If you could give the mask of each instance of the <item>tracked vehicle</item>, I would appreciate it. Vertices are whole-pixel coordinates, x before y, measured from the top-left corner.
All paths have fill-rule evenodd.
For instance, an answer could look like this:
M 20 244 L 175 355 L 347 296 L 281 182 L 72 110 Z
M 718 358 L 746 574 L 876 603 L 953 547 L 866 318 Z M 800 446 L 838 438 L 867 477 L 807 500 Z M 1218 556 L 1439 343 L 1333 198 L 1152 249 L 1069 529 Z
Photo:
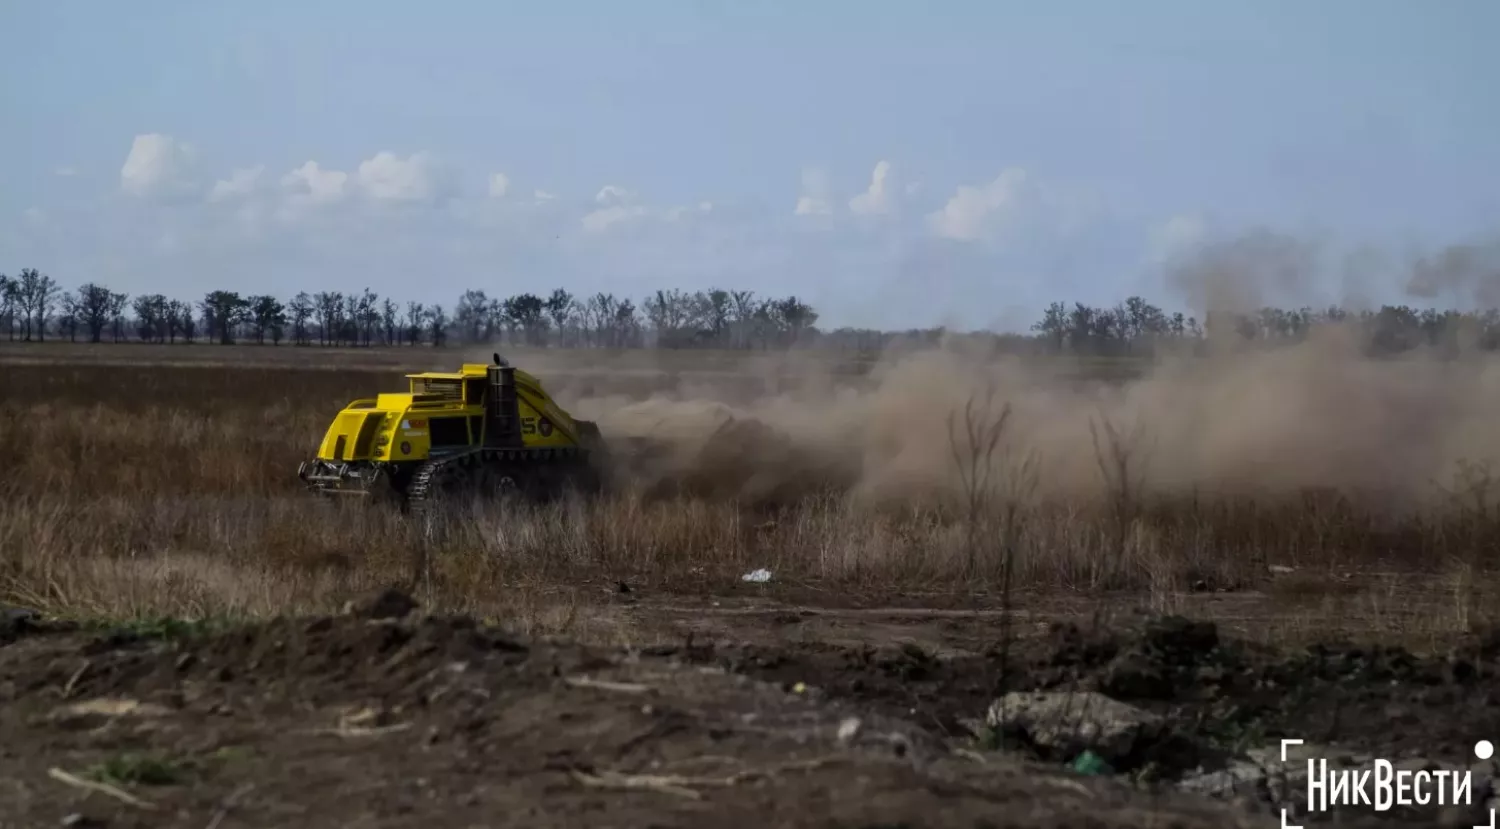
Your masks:
M 605 449 L 596 423 L 574 418 L 557 405 L 535 376 L 511 366 L 496 353 L 493 365 L 463 364 L 457 372 L 408 373 L 409 391 L 353 400 L 337 414 L 325 434 L 315 457 L 299 465 L 298 476 L 310 490 L 321 495 L 392 498 L 408 508 L 425 509 L 455 497 L 516 495 L 546 498 L 569 488 L 591 491 L 599 488 Z

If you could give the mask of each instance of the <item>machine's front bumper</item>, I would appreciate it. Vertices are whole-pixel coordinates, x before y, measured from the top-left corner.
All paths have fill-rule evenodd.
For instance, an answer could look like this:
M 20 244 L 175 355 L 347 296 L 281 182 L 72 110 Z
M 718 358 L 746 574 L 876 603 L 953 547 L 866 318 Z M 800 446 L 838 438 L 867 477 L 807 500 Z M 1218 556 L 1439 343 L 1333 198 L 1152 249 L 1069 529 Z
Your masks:
M 310 491 L 320 494 L 366 496 L 371 495 L 383 482 L 384 474 L 380 467 L 368 461 L 333 461 L 316 458 L 300 463 L 297 474 Z

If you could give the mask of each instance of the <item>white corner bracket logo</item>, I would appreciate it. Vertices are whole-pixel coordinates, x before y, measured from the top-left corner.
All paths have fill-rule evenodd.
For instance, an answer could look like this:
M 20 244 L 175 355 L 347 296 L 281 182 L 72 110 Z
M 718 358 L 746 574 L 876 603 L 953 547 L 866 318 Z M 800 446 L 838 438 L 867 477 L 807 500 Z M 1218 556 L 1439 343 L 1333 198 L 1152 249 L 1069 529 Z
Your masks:
M 1396 769 L 1389 760 L 1375 758 L 1372 768 L 1328 768 L 1328 760 L 1307 757 L 1306 813 L 1323 812 L 1340 805 L 1369 807 L 1378 812 L 1388 811 L 1393 806 L 1470 805 L 1474 795 L 1470 771 Z M 1479 740 L 1474 747 L 1474 755 L 1480 760 L 1489 760 L 1494 754 L 1494 745 L 1488 740 Z M 1288 747 L 1304 745 L 1303 739 L 1281 739 L 1280 744 L 1280 759 L 1283 765 L 1289 763 Z M 1284 806 L 1280 811 L 1280 829 L 1305 829 L 1302 825 L 1289 823 L 1289 810 Z M 1472 829 L 1498 829 L 1496 808 L 1488 808 L 1488 822 Z

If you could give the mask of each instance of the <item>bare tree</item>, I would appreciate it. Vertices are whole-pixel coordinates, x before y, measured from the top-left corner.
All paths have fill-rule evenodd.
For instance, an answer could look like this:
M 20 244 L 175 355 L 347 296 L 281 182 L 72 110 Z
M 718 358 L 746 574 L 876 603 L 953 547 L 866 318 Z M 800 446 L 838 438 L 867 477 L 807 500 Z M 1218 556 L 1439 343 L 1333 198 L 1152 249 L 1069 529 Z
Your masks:
M 573 316 L 576 306 L 573 295 L 564 289 L 560 288 L 554 290 L 546 302 L 546 311 L 551 321 L 553 329 L 557 332 L 557 346 L 567 346 L 567 330 Z
M 110 296 L 109 309 L 110 326 L 112 331 L 112 339 L 117 343 L 126 338 L 125 332 L 126 326 L 125 310 L 127 305 L 128 294 L 111 292 Z
M 70 342 L 76 342 L 79 325 L 78 316 L 80 311 L 78 298 L 71 294 L 65 293 L 60 296 L 61 313 L 57 319 L 59 333 L 68 338 Z
M 21 271 L 18 280 L 18 297 L 23 316 L 23 339 L 30 342 L 34 333 L 38 342 L 45 341 L 46 324 L 58 302 L 60 290 L 56 282 L 49 276 L 44 275 L 34 268 L 26 268 Z
M 967 400 L 963 412 L 963 440 L 959 439 L 956 412 L 949 411 L 946 422 L 950 451 L 959 476 L 964 499 L 964 514 L 966 530 L 966 573 L 971 577 L 978 575 L 981 533 L 985 512 L 994 495 L 994 456 L 1011 413 L 1010 404 L 1005 404 L 996 416 L 992 411 L 996 389 L 990 386 L 981 407 L 976 410 L 976 400 L 972 396 Z
M 1096 461 L 1105 485 L 1114 529 L 1107 572 L 1099 575 L 1105 582 L 1113 578 L 1123 567 L 1130 535 L 1139 512 L 1139 494 L 1144 481 L 1143 428 L 1138 422 L 1127 434 L 1122 434 L 1110 419 L 1101 411 L 1097 420 L 1090 418 L 1090 430 Z
M 526 344 L 534 346 L 539 345 L 544 341 L 547 323 L 545 314 L 546 302 L 534 294 L 524 293 L 506 299 L 502 305 L 504 318 L 514 331 L 522 331 Z
M 174 299 L 169 305 L 169 337 L 174 343 L 176 335 L 180 333 L 186 345 L 195 341 L 197 331 L 195 318 L 192 307 L 189 303 Z
M 81 325 L 87 332 L 90 342 L 97 343 L 101 341 L 103 332 L 115 319 L 125 300 L 125 294 L 117 294 L 102 286 L 92 283 L 87 283 L 77 289 L 76 295 L 64 298 L 75 326 Z
M 992 383 L 987 385 L 982 405 L 972 394 L 967 400 L 963 412 L 961 438 L 956 413 L 951 411 L 946 419 L 951 456 L 959 475 L 963 498 L 965 529 L 966 573 L 969 579 L 988 583 L 989 566 L 998 558 L 1000 582 L 999 676 L 1002 683 L 1009 680 L 1009 659 L 1013 636 L 1012 612 L 1015 562 L 1020 538 L 1018 518 L 1022 501 L 1036 489 L 1038 464 L 1034 452 L 1017 461 L 1008 450 L 997 460 L 1012 414 L 1011 404 L 1006 403 L 996 411 L 994 404 L 996 390 Z M 996 481 L 997 463 L 1004 463 L 1004 477 Z M 999 515 L 990 514 L 997 506 Z M 998 556 L 987 555 L 992 551 L 998 552 Z
M 342 313 L 344 298 L 341 292 L 319 292 L 313 297 L 319 326 L 320 345 L 339 345 L 339 333 L 343 320 Z
M 313 316 L 317 308 L 312 297 L 305 292 L 299 292 L 288 305 L 286 310 L 292 325 L 294 343 L 299 346 L 309 344 L 308 322 Z
M 695 304 L 692 296 L 676 289 L 668 291 L 659 290 L 644 300 L 642 308 L 658 347 L 677 348 L 690 344 L 693 338 Z
M 279 343 L 287 320 L 286 309 L 278 299 L 269 295 L 255 295 L 246 300 L 250 310 L 248 314 L 253 334 L 258 344 L 264 344 L 268 331 L 271 335 L 274 343 Z
M 391 298 L 387 298 L 382 301 L 381 310 L 382 344 L 386 346 L 398 345 L 398 320 L 399 310 L 397 305 Z
M 20 306 L 20 285 L 18 280 L 10 278 L 4 274 L 0 274 L 0 323 L 5 326 L 7 340 L 14 340 L 16 335 L 15 315 Z
M 434 304 L 426 313 L 426 320 L 430 333 L 433 347 L 441 347 L 446 343 L 449 320 L 441 304 Z
M 132 305 L 132 309 L 135 315 L 137 336 L 143 342 L 166 342 L 169 328 L 168 313 L 168 301 L 164 295 L 158 294 L 137 296 Z
M 199 304 L 209 337 L 217 336 L 220 345 L 233 345 L 235 329 L 251 319 L 251 303 L 235 292 L 219 290 L 209 292 Z
M 427 313 L 423 304 L 419 302 L 409 301 L 406 307 L 406 334 L 409 346 L 414 346 L 420 343 L 424 322 L 427 318 Z

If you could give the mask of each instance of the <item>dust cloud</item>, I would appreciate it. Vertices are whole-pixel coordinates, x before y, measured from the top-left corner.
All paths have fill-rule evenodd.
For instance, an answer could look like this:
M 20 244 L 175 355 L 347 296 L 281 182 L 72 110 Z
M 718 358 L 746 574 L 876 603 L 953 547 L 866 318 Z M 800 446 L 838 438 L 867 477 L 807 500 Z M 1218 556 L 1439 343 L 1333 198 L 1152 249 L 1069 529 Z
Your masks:
M 1316 279 L 1310 278 L 1320 270 L 1320 261 L 1327 252 L 1316 239 L 1262 229 L 1239 236 L 1210 242 L 1167 264 L 1164 275 L 1167 289 L 1196 313 L 1222 312 L 1235 313 L 1249 312 L 1273 302 L 1300 306 L 1312 300 Z
M 1126 480 L 1142 494 L 1283 494 L 1330 489 L 1382 499 L 1383 510 L 1450 501 L 1458 464 L 1500 462 L 1500 360 L 1471 348 L 1440 353 L 1417 350 L 1394 360 L 1365 357 L 1355 330 L 1344 322 L 1317 326 L 1298 344 L 1264 347 L 1239 346 L 1111 366 L 1070 359 L 999 356 L 960 337 L 928 349 L 892 351 L 858 374 L 831 356 L 800 352 L 710 365 L 683 353 L 637 358 L 632 370 L 658 378 L 653 385 L 607 393 L 562 374 L 547 385 L 577 415 L 597 420 L 607 441 L 649 440 L 661 449 L 655 473 L 662 480 L 691 481 L 718 494 L 754 498 L 832 488 L 854 498 L 913 500 L 953 494 L 960 488 L 960 468 L 970 462 L 963 411 L 973 401 L 981 421 L 993 421 L 1005 405 L 1011 411 L 992 461 L 996 488 L 1016 484 L 1021 463 L 1029 461 L 1036 477 L 1024 489 L 1034 497 L 1098 500 L 1118 485 L 1121 456 Z M 1316 270 L 1330 268 L 1312 243 L 1261 233 L 1203 250 L 1164 275 L 1180 296 L 1204 309 L 1246 309 L 1306 295 Z M 1395 291 L 1467 290 L 1477 301 L 1500 289 L 1500 276 L 1486 268 L 1487 253 L 1455 250 L 1410 266 Z
M 1500 307 L 1500 238 L 1493 238 L 1481 243 L 1450 246 L 1429 257 L 1421 257 L 1414 265 L 1405 289 L 1412 298 L 1431 299 L 1447 296 L 1486 309 Z
M 1299 345 L 1266 351 L 1160 360 L 1137 378 L 1116 381 L 1080 379 L 1063 366 L 1046 367 L 1018 358 L 996 359 L 955 346 L 902 355 L 876 365 L 868 377 L 834 384 L 814 381 L 737 404 L 714 399 L 706 388 L 654 394 L 643 400 L 592 397 L 571 405 L 578 414 L 598 420 L 607 439 L 649 438 L 667 447 L 668 466 L 660 474 L 719 484 L 719 493 L 755 497 L 827 487 L 881 500 L 916 499 L 957 492 L 962 465 L 971 462 L 963 409 L 973 400 L 978 422 L 994 422 L 1005 404 L 1011 409 L 993 459 L 998 487 L 1014 479 L 1021 463 L 1029 459 L 1035 471 L 1032 495 L 1095 499 L 1109 494 L 1101 454 L 1117 482 L 1115 458 L 1125 456 L 1126 479 L 1147 494 L 1222 492 L 1287 494 L 1304 489 L 1334 488 L 1352 493 L 1378 494 L 1414 505 L 1441 493 L 1460 461 L 1500 461 L 1500 436 L 1492 425 L 1500 406 L 1500 362 L 1488 359 L 1378 361 L 1362 358 L 1348 329 L 1330 325 Z M 949 413 L 957 420 L 950 438 Z

